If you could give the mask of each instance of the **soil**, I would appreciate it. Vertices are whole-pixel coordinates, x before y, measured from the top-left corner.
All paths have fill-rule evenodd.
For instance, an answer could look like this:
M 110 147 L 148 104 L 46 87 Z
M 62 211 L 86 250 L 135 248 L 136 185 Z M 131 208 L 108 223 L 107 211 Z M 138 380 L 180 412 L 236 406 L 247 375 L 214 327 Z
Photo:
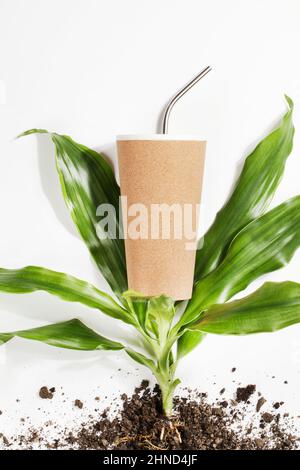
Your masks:
M 45 399 L 52 399 L 55 391 L 55 387 L 48 389 L 48 387 L 44 386 L 39 390 L 39 394 L 40 398 Z
M 46 423 L 42 430 L 32 430 L 26 435 L 13 437 L 12 441 L 0 434 L 4 443 L 8 448 L 14 442 L 26 449 L 32 449 L 37 442 L 41 448 L 60 449 L 75 449 L 84 450 L 88 449 L 111 450 L 115 449 L 126 450 L 144 449 L 161 450 L 220 450 L 263 450 L 267 449 L 288 450 L 297 448 L 299 439 L 294 434 L 290 420 L 278 412 L 277 403 L 268 405 L 265 399 L 261 397 L 258 401 L 254 397 L 256 385 L 238 387 L 232 400 L 223 400 L 223 388 L 214 403 L 208 402 L 207 393 L 187 392 L 187 397 L 174 397 L 174 416 L 170 420 L 162 415 L 160 391 L 156 386 L 153 391 L 146 380 L 135 390 L 132 396 L 121 395 L 122 407 L 117 414 L 111 417 L 111 413 L 115 408 L 115 404 L 100 414 L 97 411 L 76 429 L 62 429 L 59 438 L 45 443 L 45 428 L 56 423 Z M 84 405 L 79 399 L 74 404 L 80 408 Z M 260 413 L 260 406 L 267 407 L 266 411 Z M 94 397 L 98 401 L 100 397 Z
M 81 400 L 77 399 L 76 399 L 74 403 L 74 406 L 80 408 L 78 409 L 82 409 L 83 407 L 83 402 Z
M 267 400 L 263 397 L 260 397 L 257 402 L 256 409 L 257 412 L 259 412 L 264 404 L 265 404 Z
M 236 393 L 236 399 L 238 403 L 243 402 L 247 402 L 252 394 L 254 393 L 256 389 L 256 385 L 248 385 L 245 387 L 238 387 Z

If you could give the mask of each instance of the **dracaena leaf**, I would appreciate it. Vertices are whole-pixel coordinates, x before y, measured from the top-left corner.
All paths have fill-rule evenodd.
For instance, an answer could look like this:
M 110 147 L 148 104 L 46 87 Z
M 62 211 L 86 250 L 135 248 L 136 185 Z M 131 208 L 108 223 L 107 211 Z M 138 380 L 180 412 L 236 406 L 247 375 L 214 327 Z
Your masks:
M 244 298 L 223 304 L 218 304 L 211 307 L 203 313 L 199 321 L 192 328 L 203 332 L 228 335 L 242 335 L 263 332 L 272 332 L 300 322 L 300 284 L 293 282 L 288 282 L 276 283 L 268 282 L 256 291 Z
M 119 199 L 120 191 L 112 169 L 102 155 L 74 141 L 68 136 L 50 133 L 56 152 L 56 163 L 64 198 L 72 217 L 96 264 L 113 291 L 119 295 L 127 289 L 127 282 L 124 241 L 120 236 L 121 230 L 119 223 Z M 97 207 L 102 204 L 110 204 L 116 213 L 110 212 L 117 233 L 112 236 L 104 238 L 98 235 L 101 229 L 97 215 Z M 21 136 L 37 133 L 48 133 L 46 130 L 32 129 L 21 134 Z
M 144 295 L 138 292 L 132 290 L 128 290 L 121 295 L 125 299 L 128 310 L 131 311 L 144 331 L 146 331 L 146 324 L 148 304 L 148 299 L 144 297 Z
M 154 333 L 161 343 L 163 343 L 166 341 L 175 312 L 174 306 L 174 302 L 171 298 L 164 295 L 160 295 L 162 296 L 153 297 L 149 299 L 146 317 L 146 328 Z
M 125 348 L 122 344 L 103 337 L 85 325 L 77 319 L 54 324 L 26 330 L 15 331 L 6 333 L 0 333 L 0 344 L 6 343 L 15 337 L 38 341 L 57 347 L 76 350 L 119 350 Z
M 177 344 L 177 360 L 181 359 L 188 354 L 194 349 L 202 342 L 206 335 L 204 332 L 196 330 L 188 330 L 183 333 L 183 335 L 178 339 Z
M 40 267 L 32 266 L 28 266 L 21 269 L 6 269 L 0 268 L 0 292 L 15 293 L 28 293 L 40 290 L 45 291 L 66 301 L 78 302 L 90 307 L 99 309 L 104 313 L 112 317 L 128 323 L 133 323 L 132 316 L 111 297 L 107 294 L 101 291 L 91 284 L 67 274 L 58 272 Z
M 194 321 L 201 312 L 213 304 L 226 301 L 238 292 L 246 288 L 253 280 L 266 273 L 279 269 L 288 263 L 295 251 L 300 245 L 300 196 L 296 196 L 278 206 L 246 226 L 234 239 L 229 248 L 225 258 L 216 269 L 197 283 L 194 289 L 193 296 L 180 320 L 181 325 Z
M 253 219 L 263 214 L 270 202 L 277 188 L 283 174 L 286 160 L 292 149 L 294 130 L 292 121 L 293 103 L 290 98 L 286 97 L 289 107 L 278 127 L 259 143 L 246 160 L 243 169 L 232 194 L 228 201 L 218 213 L 214 222 L 199 244 L 200 249 L 196 253 L 195 277 L 196 281 L 216 268 L 222 260 L 230 243 L 236 234 Z
M 142 354 L 130 348 L 126 348 L 125 350 L 128 355 L 135 361 L 140 364 L 145 366 L 149 368 L 150 370 L 155 371 L 155 364 L 153 361 Z

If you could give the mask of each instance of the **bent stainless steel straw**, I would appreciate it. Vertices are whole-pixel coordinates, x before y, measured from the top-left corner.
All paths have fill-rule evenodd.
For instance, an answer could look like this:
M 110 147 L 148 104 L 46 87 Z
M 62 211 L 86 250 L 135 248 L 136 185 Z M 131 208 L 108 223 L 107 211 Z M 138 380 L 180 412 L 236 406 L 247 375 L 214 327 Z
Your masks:
M 172 109 L 175 103 L 189 90 L 200 80 L 209 72 L 213 69 L 209 66 L 205 67 L 202 71 L 186 84 L 183 88 L 179 90 L 169 102 L 167 105 L 163 114 L 162 127 L 162 133 L 167 135 L 168 131 L 168 127 L 169 117 Z

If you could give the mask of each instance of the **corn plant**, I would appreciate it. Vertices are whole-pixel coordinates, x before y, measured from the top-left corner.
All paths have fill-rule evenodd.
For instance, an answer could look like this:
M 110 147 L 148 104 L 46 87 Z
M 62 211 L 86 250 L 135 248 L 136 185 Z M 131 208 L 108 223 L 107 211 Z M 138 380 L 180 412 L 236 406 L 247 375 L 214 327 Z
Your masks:
M 288 108 L 277 127 L 261 141 L 247 158 L 231 196 L 217 215 L 212 225 L 199 243 L 196 259 L 193 295 L 187 303 L 176 302 L 164 295 L 145 299 L 137 293 L 128 291 L 127 284 L 124 242 L 121 238 L 111 239 L 98 236 L 99 225 L 96 210 L 99 205 L 105 203 L 113 204 L 116 211 L 116 224 L 119 224 L 119 201 L 120 191 L 112 169 L 102 155 L 74 141 L 68 136 L 49 133 L 55 147 L 56 163 L 64 199 L 70 211 L 73 220 L 94 261 L 114 293 L 114 298 L 89 283 L 69 275 L 40 267 L 30 266 L 19 269 L 0 269 L 0 291 L 8 293 L 28 293 L 41 290 L 70 302 L 78 302 L 128 325 L 140 339 L 141 348 L 137 349 L 101 336 L 77 319 L 26 330 L 0 333 L 0 343 L 5 343 L 14 337 L 40 341 L 56 347 L 78 350 L 123 350 L 135 361 L 149 368 L 154 375 L 161 389 L 163 411 L 170 417 L 172 413 L 172 401 L 175 388 L 180 381 L 175 377 L 177 362 L 199 345 L 206 334 L 237 335 L 276 331 L 300 321 L 300 284 L 293 282 L 267 282 L 249 296 L 228 302 L 234 295 L 243 290 L 254 280 L 264 274 L 280 268 L 287 264 L 300 244 L 300 196 L 294 197 L 267 212 L 267 209 L 283 174 L 286 161 L 292 149 L 294 130 L 292 121 L 293 101 L 286 96 Z M 47 130 L 33 129 L 21 134 L 47 133 Z

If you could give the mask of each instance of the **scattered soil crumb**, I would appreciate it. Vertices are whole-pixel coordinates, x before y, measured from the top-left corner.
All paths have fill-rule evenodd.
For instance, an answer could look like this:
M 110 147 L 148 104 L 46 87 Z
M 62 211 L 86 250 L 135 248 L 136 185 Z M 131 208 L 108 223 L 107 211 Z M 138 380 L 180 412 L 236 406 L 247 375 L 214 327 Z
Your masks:
M 256 411 L 259 412 L 262 407 L 266 402 L 266 399 L 264 397 L 260 397 L 258 401 L 257 400 Z
M 81 400 L 77 399 L 76 399 L 74 403 L 75 407 L 79 407 L 77 408 L 82 409 L 83 407 L 83 402 Z
M 283 403 L 284 402 L 276 402 L 273 404 L 273 408 L 275 409 L 279 409 L 280 407 Z
M 5 435 L 1 433 L 0 434 L 0 438 L 2 438 L 2 440 L 5 446 L 9 446 L 10 445 L 9 441 Z
M 142 380 L 140 388 L 143 389 L 147 389 L 145 388 L 149 387 L 149 381 L 147 380 Z
M 271 413 L 266 412 L 262 414 L 262 418 L 264 422 L 269 423 L 271 423 L 272 422 L 274 417 Z
M 56 389 L 52 388 L 49 390 L 47 386 L 43 386 L 39 391 L 39 394 L 40 398 L 45 399 L 51 399 L 53 398 L 53 394 L 55 390 Z
M 224 400 L 226 401 L 222 401 L 220 404 L 223 408 L 227 408 L 228 406 L 228 401 Z
M 236 391 L 236 398 L 237 402 L 247 402 L 252 394 L 254 393 L 256 389 L 256 385 L 252 385 L 250 384 L 245 387 L 238 387 Z

